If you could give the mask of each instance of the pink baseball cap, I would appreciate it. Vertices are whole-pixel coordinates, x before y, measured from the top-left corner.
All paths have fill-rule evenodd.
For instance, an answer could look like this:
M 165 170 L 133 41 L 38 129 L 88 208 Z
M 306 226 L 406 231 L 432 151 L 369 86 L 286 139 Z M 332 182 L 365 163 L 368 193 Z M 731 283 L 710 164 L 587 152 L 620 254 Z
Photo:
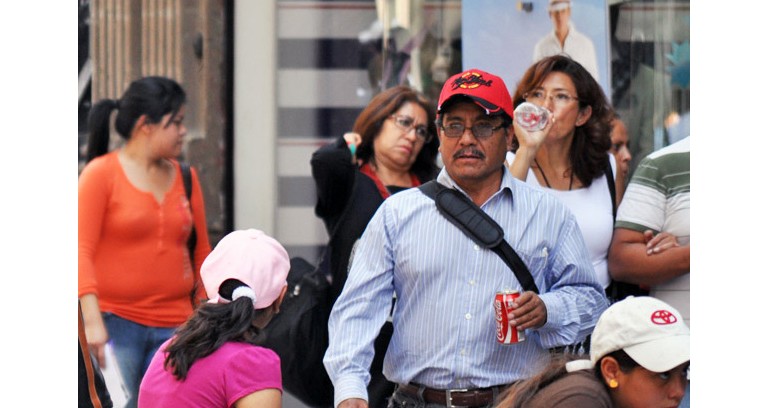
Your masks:
M 469 97 L 479 106 L 486 111 L 486 115 L 494 115 L 503 112 L 507 114 L 512 118 L 514 110 L 511 97 L 503 80 L 498 76 L 476 69 L 471 69 L 454 75 L 444 83 L 438 102 L 437 111 L 439 113 L 445 102 L 451 98 L 458 95 L 463 95 Z
M 210 303 L 227 303 L 231 300 L 220 297 L 218 292 L 222 283 L 229 279 L 237 279 L 250 287 L 256 297 L 252 298 L 255 310 L 269 307 L 279 296 L 282 290 L 287 284 L 286 280 L 290 267 L 290 260 L 286 251 L 280 243 L 260 230 L 252 229 L 234 231 L 225 236 L 216 246 L 204 261 L 201 267 L 201 276 Z

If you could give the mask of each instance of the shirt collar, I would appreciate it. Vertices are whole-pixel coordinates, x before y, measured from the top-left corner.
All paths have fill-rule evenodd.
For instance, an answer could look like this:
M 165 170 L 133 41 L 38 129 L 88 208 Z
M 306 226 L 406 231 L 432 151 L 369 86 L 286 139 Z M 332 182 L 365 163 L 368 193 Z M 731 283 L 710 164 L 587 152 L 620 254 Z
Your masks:
M 500 190 L 501 191 L 507 190 L 513 196 L 516 189 L 516 181 L 504 163 L 502 178 L 499 190 L 494 195 L 498 195 Z M 468 196 L 468 194 L 458 186 L 448 173 L 444 166 L 440 171 L 436 179 L 436 181 L 445 186 L 459 191 Z

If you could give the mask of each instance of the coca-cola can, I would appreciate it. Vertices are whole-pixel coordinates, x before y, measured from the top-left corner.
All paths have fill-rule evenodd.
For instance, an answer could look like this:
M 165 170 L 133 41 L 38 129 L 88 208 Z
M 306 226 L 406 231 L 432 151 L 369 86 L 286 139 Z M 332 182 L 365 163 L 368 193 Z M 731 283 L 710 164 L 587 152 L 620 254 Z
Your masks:
M 520 292 L 516 290 L 504 290 L 496 292 L 494 303 L 496 326 L 496 338 L 499 343 L 504 344 L 513 344 L 525 341 L 524 331 L 518 329 L 514 326 L 510 325 L 508 317 L 508 312 L 514 309 L 512 302 L 520 296 Z

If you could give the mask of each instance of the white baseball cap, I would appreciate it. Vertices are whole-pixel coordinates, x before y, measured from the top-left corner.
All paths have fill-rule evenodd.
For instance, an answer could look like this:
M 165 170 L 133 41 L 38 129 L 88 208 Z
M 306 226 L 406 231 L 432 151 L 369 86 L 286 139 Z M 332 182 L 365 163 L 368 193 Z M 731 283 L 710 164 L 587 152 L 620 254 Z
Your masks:
M 287 284 L 286 280 L 290 267 L 289 255 L 280 243 L 260 230 L 252 229 L 233 231 L 225 236 L 205 259 L 201 267 L 201 277 L 210 303 L 227 303 L 232 299 L 225 299 L 219 295 L 219 290 L 222 283 L 229 279 L 235 279 L 242 282 L 252 289 L 247 296 L 253 299 L 254 309 L 261 309 L 269 306 L 279 297 L 282 290 Z
M 550 12 L 558 11 L 570 8 L 571 6 L 571 1 L 569 0 L 549 0 L 549 2 L 547 10 Z
M 638 364 L 652 372 L 663 372 L 668 371 L 690 360 L 690 332 L 678 310 L 660 300 L 647 296 L 629 297 L 610 306 L 600 317 L 592 334 L 590 356 L 592 367 L 604 356 L 618 350 L 623 350 Z

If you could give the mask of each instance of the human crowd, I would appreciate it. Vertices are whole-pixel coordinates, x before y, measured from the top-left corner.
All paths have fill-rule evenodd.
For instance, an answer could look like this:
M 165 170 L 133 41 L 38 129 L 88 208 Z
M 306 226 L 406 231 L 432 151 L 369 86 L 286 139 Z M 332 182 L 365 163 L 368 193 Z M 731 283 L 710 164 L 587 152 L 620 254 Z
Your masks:
M 392 87 L 374 96 L 348 132 L 315 151 L 310 160 L 317 191 L 316 213 L 327 229 L 329 242 L 320 263 L 327 268 L 333 306 L 328 323 L 329 346 L 322 361 L 334 387 L 333 407 L 618 407 L 623 408 L 689 406 L 690 138 L 651 153 L 630 173 L 627 131 L 594 77 L 581 64 L 562 54 L 536 60 L 511 90 L 498 75 L 472 68 L 446 79 L 435 107 L 422 93 L 407 86 Z M 133 82 L 119 100 L 102 100 L 93 107 L 89 121 L 88 161 L 79 178 L 79 302 L 81 309 L 81 364 L 97 376 L 109 349 L 115 354 L 130 407 L 280 407 L 283 390 L 279 355 L 263 346 L 264 333 L 286 297 L 290 259 L 280 242 L 256 228 L 231 231 L 211 250 L 198 174 L 193 167 L 189 188 L 183 180 L 179 158 L 184 137 L 185 92 L 175 80 L 148 76 Z M 502 228 L 504 239 L 532 276 L 533 291 L 520 281 L 518 266 L 511 268 L 496 251 L 480 246 L 422 188 L 436 184 L 443 190 L 453 190 Z M 512 344 L 498 341 L 494 300 L 496 293 L 517 292 L 504 319 L 525 337 Z M 551 115 L 542 130 L 528 130 L 515 120 L 515 108 L 526 101 L 547 109 Z M 81 376 L 80 400 L 102 400 L 102 406 L 110 406 L 109 397 L 90 391 Z M 110 116 L 114 113 L 114 129 L 126 142 L 120 149 L 109 151 Z

